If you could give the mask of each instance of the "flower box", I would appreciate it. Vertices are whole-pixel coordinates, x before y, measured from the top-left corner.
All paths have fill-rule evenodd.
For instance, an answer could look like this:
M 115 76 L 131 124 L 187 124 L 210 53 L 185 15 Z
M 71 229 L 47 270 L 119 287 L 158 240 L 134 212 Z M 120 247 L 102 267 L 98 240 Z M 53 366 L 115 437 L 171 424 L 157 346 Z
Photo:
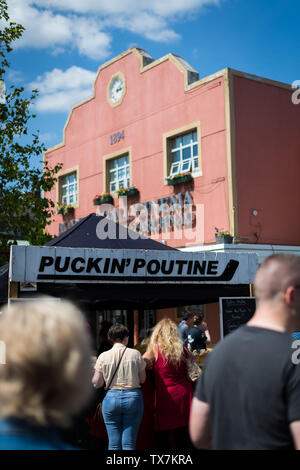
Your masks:
M 112 204 L 114 203 L 114 199 L 113 198 L 110 194 L 106 194 L 104 195 L 96 196 L 93 201 L 94 206 L 95 205 L 108 204 Z
M 65 215 L 74 211 L 74 207 L 70 204 L 58 204 L 57 207 L 57 214 Z
M 221 235 L 215 234 L 215 239 L 217 244 L 232 244 L 233 240 L 233 237 L 230 235 Z
M 193 178 L 191 173 L 187 173 L 187 174 L 180 175 L 176 175 L 172 177 L 168 177 L 167 180 L 167 185 L 175 185 L 181 183 L 187 182 L 192 180 Z
M 137 188 L 133 187 L 129 188 L 123 188 L 123 190 L 121 190 L 117 191 L 118 195 L 118 197 L 124 197 L 124 196 L 128 197 L 132 196 L 137 195 L 139 194 L 139 190 Z

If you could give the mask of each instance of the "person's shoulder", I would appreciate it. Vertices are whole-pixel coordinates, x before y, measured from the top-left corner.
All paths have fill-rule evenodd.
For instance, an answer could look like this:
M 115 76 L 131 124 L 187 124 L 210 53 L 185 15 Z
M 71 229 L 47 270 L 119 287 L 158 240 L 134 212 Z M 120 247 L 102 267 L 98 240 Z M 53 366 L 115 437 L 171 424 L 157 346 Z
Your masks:
M 129 351 L 129 354 L 133 357 L 137 357 L 137 358 L 141 357 L 141 353 L 138 349 L 132 348 L 128 348 L 127 346 L 127 351 Z
M 106 361 L 104 360 L 111 356 L 112 352 L 112 348 L 106 351 L 101 352 L 100 355 L 99 355 L 97 360 L 100 361 Z

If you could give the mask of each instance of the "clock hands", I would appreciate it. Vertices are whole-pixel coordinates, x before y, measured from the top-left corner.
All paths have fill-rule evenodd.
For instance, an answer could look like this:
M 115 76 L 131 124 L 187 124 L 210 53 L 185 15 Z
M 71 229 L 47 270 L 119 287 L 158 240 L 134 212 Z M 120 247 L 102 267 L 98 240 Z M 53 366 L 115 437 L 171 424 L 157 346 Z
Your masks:
M 110 99 L 114 104 L 119 102 L 121 99 L 122 95 L 124 92 L 124 87 L 125 85 L 122 78 L 119 76 L 112 78 L 109 88 L 109 95 Z

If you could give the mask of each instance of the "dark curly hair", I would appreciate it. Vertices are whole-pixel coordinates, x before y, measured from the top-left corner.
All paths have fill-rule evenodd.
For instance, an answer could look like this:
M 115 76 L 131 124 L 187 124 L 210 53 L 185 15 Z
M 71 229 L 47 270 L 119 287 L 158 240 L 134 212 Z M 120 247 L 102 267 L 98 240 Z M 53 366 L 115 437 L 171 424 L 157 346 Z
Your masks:
M 113 343 L 119 341 L 123 342 L 124 338 L 129 336 L 129 331 L 127 327 L 126 326 L 119 323 L 115 323 L 115 324 L 111 326 L 108 332 L 108 339 Z

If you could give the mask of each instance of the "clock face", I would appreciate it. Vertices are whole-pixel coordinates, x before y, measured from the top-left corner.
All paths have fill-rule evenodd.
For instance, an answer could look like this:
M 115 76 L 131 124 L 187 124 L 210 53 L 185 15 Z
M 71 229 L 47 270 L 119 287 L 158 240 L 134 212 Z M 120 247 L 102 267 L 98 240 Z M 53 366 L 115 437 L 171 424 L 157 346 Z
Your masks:
M 109 98 L 112 104 L 116 104 L 120 102 L 124 94 L 125 90 L 125 81 L 123 77 L 119 74 L 118 74 L 112 78 L 109 85 Z

